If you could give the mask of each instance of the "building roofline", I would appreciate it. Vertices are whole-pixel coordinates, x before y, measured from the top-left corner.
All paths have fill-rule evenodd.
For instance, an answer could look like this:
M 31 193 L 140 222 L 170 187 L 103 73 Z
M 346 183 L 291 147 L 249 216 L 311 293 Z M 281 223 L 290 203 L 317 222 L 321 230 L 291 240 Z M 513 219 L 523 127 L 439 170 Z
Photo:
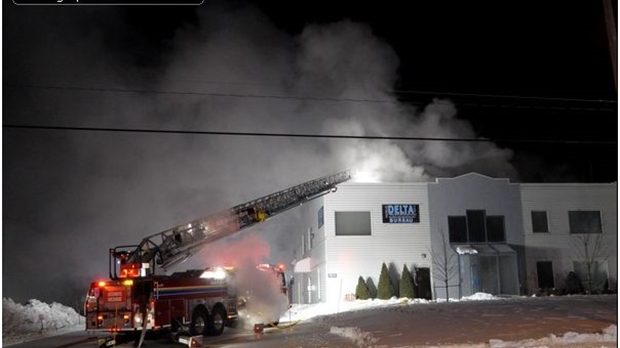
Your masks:
M 617 182 L 613 182 L 609 183 L 520 183 L 520 185 L 525 186 L 572 186 L 593 187 L 600 186 L 602 187 L 617 186 Z
M 463 174 L 455 177 L 439 178 L 435 178 L 435 182 L 430 182 L 433 184 L 439 184 L 439 181 L 457 180 L 462 179 L 468 177 L 477 177 L 489 180 L 500 181 L 508 183 L 514 185 L 519 183 L 511 183 L 509 178 L 496 178 L 485 175 L 475 172 L 468 172 L 470 173 Z
M 431 182 L 423 182 L 346 182 L 336 185 L 339 186 L 404 186 L 402 185 L 409 186 L 417 186 L 426 185 L 430 183 Z

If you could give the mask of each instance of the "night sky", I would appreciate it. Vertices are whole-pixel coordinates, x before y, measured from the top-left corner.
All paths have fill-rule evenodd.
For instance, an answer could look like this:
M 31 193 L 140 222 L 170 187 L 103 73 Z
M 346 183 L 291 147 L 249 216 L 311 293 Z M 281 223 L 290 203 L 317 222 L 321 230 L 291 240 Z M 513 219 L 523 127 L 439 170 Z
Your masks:
M 22 301 L 32 298 L 75 305 L 91 279 L 107 276 L 107 247 L 140 242 L 143 237 L 298 183 L 349 168 L 373 173 L 372 178 L 383 181 L 427 181 L 474 171 L 494 177 L 508 177 L 514 182 L 611 182 L 617 180 L 617 99 L 602 1 L 544 4 L 539 2 L 507 1 L 480 4 L 437 2 L 432 4 L 299 2 L 207 2 L 200 6 L 21 6 L 3 2 L 3 296 Z M 168 134 L 141 132 L 99 132 L 49 127 L 325 134 L 395 137 L 486 138 L 490 142 L 458 142 L 320 139 Z M 270 242 L 272 261 L 293 260 L 298 241 L 287 237 L 297 230 L 295 210 L 245 233 L 257 233 Z M 198 265 L 217 245 L 196 256 Z

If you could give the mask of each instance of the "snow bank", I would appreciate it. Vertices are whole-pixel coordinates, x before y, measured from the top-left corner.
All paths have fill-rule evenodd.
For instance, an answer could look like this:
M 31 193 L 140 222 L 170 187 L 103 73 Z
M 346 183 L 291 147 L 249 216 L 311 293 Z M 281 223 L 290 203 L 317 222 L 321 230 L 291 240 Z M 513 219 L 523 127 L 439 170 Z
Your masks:
M 465 296 L 459 299 L 454 298 L 450 298 L 450 302 L 472 301 L 478 301 L 495 300 L 502 299 L 499 297 L 497 297 L 487 293 L 485 293 L 479 292 L 469 296 Z M 435 301 L 438 302 L 446 302 L 446 299 L 442 298 L 440 298 Z
M 406 304 L 429 303 L 434 301 L 430 301 L 422 299 L 413 299 L 392 297 L 392 298 L 388 300 L 372 299 L 364 300 L 344 301 L 340 303 L 328 303 L 306 304 L 294 304 L 280 319 L 281 322 L 295 321 L 302 320 L 307 320 L 315 317 L 334 314 L 351 311 L 383 307 L 391 305 L 402 304 Z
M 74 309 L 55 302 L 51 304 L 47 304 L 36 299 L 32 299 L 25 304 L 15 303 L 11 298 L 3 298 L 2 327 L 2 336 L 3 346 L 12 344 L 25 342 L 42 337 L 49 336 L 65 332 L 84 329 L 84 318 L 77 313 Z
M 489 347 L 494 348 L 531 347 L 545 347 L 549 346 L 574 344 L 598 342 L 599 343 L 608 342 L 617 343 L 617 325 L 612 325 L 604 329 L 602 333 L 586 334 L 580 334 L 573 332 L 568 332 L 561 336 L 551 335 L 549 337 L 538 339 L 531 339 L 515 342 L 507 342 L 497 339 L 493 339 L 489 341 Z
M 301 320 L 307 320 L 315 317 L 334 314 L 351 311 L 359 310 L 363 310 L 394 305 L 404 305 L 425 304 L 439 302 L 445 302 L 445 299 L 438 299 L 437 301 L 422 299 L 413 299 L 392 297 L 391 299 L 387 300 L 373 299 L 363 300 L 345 301 L 338 303 L 297 304 L 294 304 L 280 319 L 281 322 L 291 322 Z M 485 293 L 476 293 L 476 294 L 458 299 L 450 299 L 451 302 L 493 300 L 501 298 Z
M 377 342 L 377 339 L 373 337 L 370 333 L 362 331 L 362 330 L 356 327 L 345 327 L 341 328 L 333 325 L 330 329 L 330 333 L 344 337 L 349 339 L 355 342 L 358 347 L 366 347 L 373 344 Z
M 513 348 L 517 347 L 522 348 L 547 348 L 551 347 L 580 346 L 587 343 L 617 343 L 617 325 L 612 325 L 604 329 L 602 333 L 586 334 L 580 334 L 573 332 L 568 332 L 561 336 L 551 335 L 549 337 L 538 339 L 530 339 L 514 342 L 495 339 L 491 339 L 488 344 L 463 344 L 435 346 L 428 346 L 428 348 Z M 344 337 L 353 341 L 359 347 L 370 347 L 377 343 L 378 339 L 373 337 L 371 333 L 365 332 L 357 327 L 343 327 L 331 326 L 330 333 Z M 404 348 L 414 348 L 411 346 L 400 346 Z

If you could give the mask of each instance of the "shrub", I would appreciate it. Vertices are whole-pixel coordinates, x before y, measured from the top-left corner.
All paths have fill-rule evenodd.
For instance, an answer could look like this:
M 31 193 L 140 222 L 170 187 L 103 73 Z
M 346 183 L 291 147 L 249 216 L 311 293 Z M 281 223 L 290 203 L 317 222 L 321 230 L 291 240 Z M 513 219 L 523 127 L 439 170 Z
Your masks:
M 405 263 L 402 271 L 401 278 L 399 286 L 399 291 L 400 297 L 404 297 L 412 299 L 416 297 L 415 290 L 413 282 L 413 278 Z
M 576 273 L 572 271 L 568 273 L 566 280 L 566 293 L 569 294 L 580 294 L 584 292 L 584 288 L 580 279 L 576 274 Z
M 377 298 L 382 299 L 389 299 L 394 296 L 394 289 L 391 281 L 389 276 L 388 269 L 385 263 L 383 263 L 379 280 L 378 287 Z
M 358 283 L 356 289 L 356 299 L 365 300 L 369 299 L 370 297 L 370 293 L 367 285 L 361 275 L 358 279 Z

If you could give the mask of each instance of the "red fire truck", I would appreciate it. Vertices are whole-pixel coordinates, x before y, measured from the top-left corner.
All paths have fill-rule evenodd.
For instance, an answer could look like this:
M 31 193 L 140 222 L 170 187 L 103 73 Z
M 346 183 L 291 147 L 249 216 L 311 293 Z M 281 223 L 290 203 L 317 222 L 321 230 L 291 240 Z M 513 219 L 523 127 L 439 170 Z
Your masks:
M 104 331 L 116 333 L 140 333 L 139 346 L 143 343 L 146 332 L 167 329 L 174 333 L 187 332 L 192 335 L 220 335 L 226 326 L 238 318 L 238 298 L 228 282 L 232 274 L 230 269 L 219 267 L 165 274 L 167 270 L 192 256 L 207 244 L 257 224 L 285 211 L 336 190 L 336 185 L 350 179 L 349 171 L 344 171 L 337 174 L 313 180 L 234 207 L 226 211 L 208 216 L 145 238 L 137 245 L 118 246 L 109 250 L 109 279 L 92 282 L 85 303 L 86 327 L 87 331 Z M 287 287 L 282 276 L 282 289 Z
M 228 286 L 229 271 L 224 268 L 210 268 L 203 270 L 190 270 L 169 275 L 159 275 L 148 277 L 129 278 L 92 282 L 86 301 L 87 320 L 86 325 L 87 330 L 104 330 L 114 332 L 131 332 L 144 329 L 149 330 L 169 329 L 175 333 L 184 328 L 192 335 L 218 335 L 223 332 L 225 324 L 234 321 L 237 317 L 237 298 Z

